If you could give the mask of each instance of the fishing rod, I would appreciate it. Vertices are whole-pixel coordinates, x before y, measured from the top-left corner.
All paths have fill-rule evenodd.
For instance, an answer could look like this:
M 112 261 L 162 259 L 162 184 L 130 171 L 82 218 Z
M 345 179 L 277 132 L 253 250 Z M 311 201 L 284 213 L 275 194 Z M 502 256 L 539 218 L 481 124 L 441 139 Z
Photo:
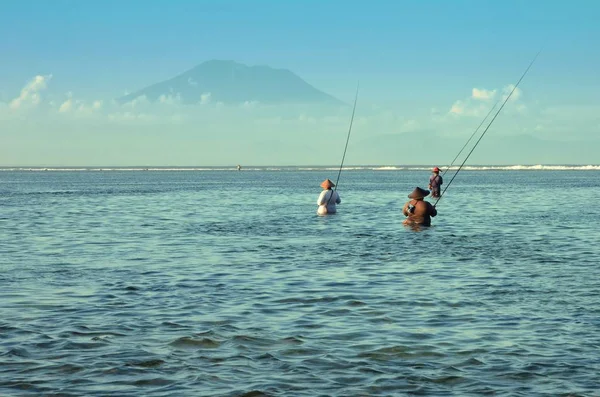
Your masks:
M 356 108 L 359 89 L 359 84 L 358 82 L 355 97 L 352 114 L 351 118 L 348 132 L 342 159 L 339 170 L 336 180 L 334 188 L 334 192 L 336 191 L 343 166 L 346 154 L 350 136 L 351 132 Z M 329 204 L 333 196 L 333 192 L 329 198 L 328 203 Z
M 540 49 L 528 66 L 520 78 L 514 86 L 492 119 L 483 132 L 458 169 L 454 175 L 433 206 L 436 207 L 438 203 L 441 199 L 445 193 L 472 153 L 495 120 L 501 111 L 517 88 L 520 83 L 528 72 L 540 54 L 542 50 Z

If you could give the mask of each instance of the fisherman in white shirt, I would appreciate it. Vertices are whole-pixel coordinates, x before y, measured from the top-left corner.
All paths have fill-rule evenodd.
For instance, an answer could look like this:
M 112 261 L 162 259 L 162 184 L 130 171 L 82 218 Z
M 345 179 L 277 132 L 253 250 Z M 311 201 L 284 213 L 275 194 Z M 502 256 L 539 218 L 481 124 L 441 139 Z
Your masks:
M 324 189 L 321 193 L 318 199 L 317 203 L 318 205 L 317 214 L 321 215 L 332 214 L 336 213 L 336 204 L 340 204 L 341 200 L 339 194 L 331 189 L 336 186 L 331 180 L 327 179 L 322 182 L 320 186 Z

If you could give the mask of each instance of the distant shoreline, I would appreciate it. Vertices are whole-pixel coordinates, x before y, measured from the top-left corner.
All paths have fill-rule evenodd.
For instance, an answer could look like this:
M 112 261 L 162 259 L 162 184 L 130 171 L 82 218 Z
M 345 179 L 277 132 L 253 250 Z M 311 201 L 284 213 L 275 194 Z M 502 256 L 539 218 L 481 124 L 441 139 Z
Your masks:
M 146 171 L 156 172 L 161 171 L 201 171 L 205 172 L 226 171 L 238 171 L 236 165 L 229 166 L 63 166 L 0 166 L 0 172 L 18 171 L 39 172 L 74 172 L 78 171 L 93 172 L 102 172 L 111 171 L 122 172 L 129 171 L 133 172 Z M 525 165 L 515 164 L 517 165 L 475 165 L 463 166 L 462 170 L 467 171 L 561 171 L 565 170 L 600 171 L 600 164 L 547 164 Z M 355 166 L 349 165 L 342 168 L 346 171 L 431 171 L 432 166 L 418 165 L 359 165 Z M 253 166 L 242 166 L 240 172 L 273 171 L 324 171 L 339 170 L 339 166 Z M 452 166 L 450 170 L 456 170 L 459 166 Z

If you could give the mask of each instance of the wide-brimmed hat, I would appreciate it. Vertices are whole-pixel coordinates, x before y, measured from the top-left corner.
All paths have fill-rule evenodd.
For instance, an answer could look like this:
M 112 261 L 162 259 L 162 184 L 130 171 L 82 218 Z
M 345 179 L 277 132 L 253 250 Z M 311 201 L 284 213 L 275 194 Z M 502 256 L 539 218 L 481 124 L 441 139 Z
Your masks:
M 328 189 L 332 187 L 335 187 L 335 184 L 329 179 L 327 179 L 323 181 L 320 186 L 325 189 Z
M 438 168 L 437 166 L 433 168 L 432 172 L 440 172 L 440 168 Z
M 415 199 L 422 199 L 430 194 L 430 191 L 423 189 L 419 187 L 416 187 L 408 196 L 408 198 Z

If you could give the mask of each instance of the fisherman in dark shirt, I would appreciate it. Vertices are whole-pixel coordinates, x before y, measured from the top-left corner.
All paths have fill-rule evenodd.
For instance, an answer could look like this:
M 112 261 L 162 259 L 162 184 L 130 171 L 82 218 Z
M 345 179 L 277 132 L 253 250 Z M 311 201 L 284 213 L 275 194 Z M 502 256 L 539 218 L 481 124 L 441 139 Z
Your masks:
M 433 173 L 430 178 L 429 183 L 429 188 L 431 191 L 431 196 L 435 198 L 441 197 L 440 196 L 440 190 L 442 183 L 443 185 L 443 180 L 442 176 L 439 175 L 440 170 L 438 167 L 434 167 L 432 171 Z
M 402 222 L 406 225 L 431 226 L 431 217 L 434 217 L 438 214 L 436 208 L 430 203 L 423 199 L 431 193 L 427 190 L 416 187 L 408 196 L 411 200 L 404 204 L 403 213 L 407 218 Z

